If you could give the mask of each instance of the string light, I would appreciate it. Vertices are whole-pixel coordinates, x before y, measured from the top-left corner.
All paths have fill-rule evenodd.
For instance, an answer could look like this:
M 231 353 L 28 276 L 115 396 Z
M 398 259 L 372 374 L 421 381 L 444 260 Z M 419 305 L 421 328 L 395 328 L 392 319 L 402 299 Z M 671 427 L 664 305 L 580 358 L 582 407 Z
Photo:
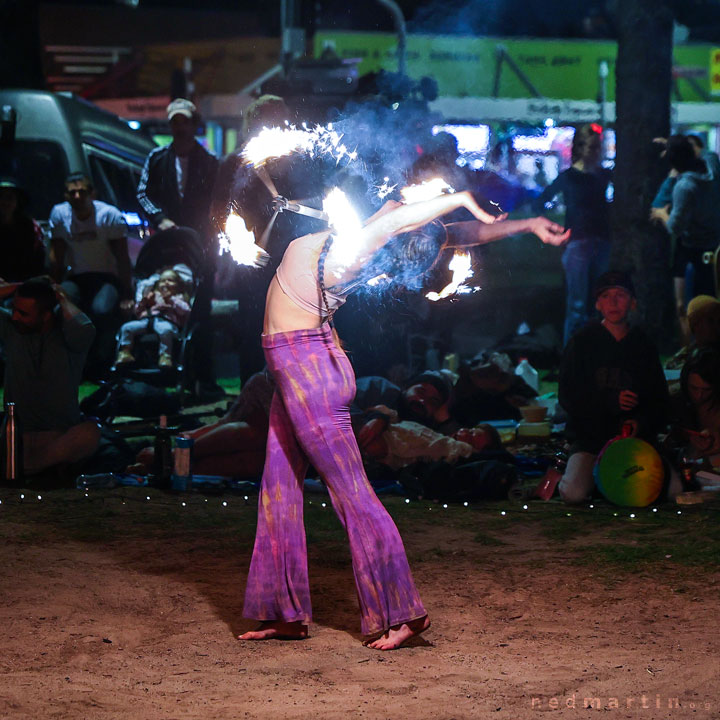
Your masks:
M 227 501 L 223 501 L 222 504 L 223 507 L 227 507 L 228 505 Z
M 406 498 L 405 501 L 406 504 L 409 504 L 410 503 L 410 499 Z

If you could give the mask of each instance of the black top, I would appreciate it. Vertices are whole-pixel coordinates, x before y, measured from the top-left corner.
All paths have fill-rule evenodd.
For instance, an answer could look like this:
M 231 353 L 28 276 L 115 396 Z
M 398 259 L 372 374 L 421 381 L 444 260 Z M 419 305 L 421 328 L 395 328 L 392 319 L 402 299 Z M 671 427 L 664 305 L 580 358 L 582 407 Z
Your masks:
M 639 424 L 638 437 L 653 443 L 666 423 L 669 399 L 667 385 L 656 348 L 643 331 L 634 327 L 620 342 L 599 322 L 593 322 L 576 333 L 567 344 L 561 362 L 559 384 L 559 402 L 569 415 L 566 432 L 576 449 L 596 453 L 612 438 L 620 435 L 623 421 L 634 418 Z M 639 395 L 639 405 L 633 410 L 628 412 L 620 411 L 619 392 L 624 389 L 631 390 Z
M 180 195 L 177 182 L 176 155 L 172 144 L 154 149 L 146 158 L 137 192 L 137 198 L 144 212 L 156 226 L 163 218 L 169 218 L 178 225 L 189 227 L 199 233 L 205 242 L 209 227 L 210 202 L 218 166 L 218 159 L 197 142 L 189 156 L 184 195 Z
M 611 172 L 602 168 L 595 172 L 587 172 L 571 167 L 561 173 L 550 185 L 545 188 L 535 203 L 535 212 L 542 213 L 546 208 L 546 204 L 551 202 L 558 195 L 562 194 L 566 210 L 564 227 L 573 231 L 570 240 L 584 238 L 609 239 L 610 234 L 606 194 L 611 178 Z

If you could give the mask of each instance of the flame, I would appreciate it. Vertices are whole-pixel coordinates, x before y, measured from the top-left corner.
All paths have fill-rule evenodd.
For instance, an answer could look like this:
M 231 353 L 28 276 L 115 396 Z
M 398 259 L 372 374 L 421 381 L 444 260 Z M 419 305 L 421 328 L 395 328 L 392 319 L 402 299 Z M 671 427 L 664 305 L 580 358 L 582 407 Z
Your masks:
M 256 244 L 254 233 L 248 230 L 244 218 L 232 211 L 226 220 L 224 232 L 219 234 L 219 255 L 228 252 L 237 264 L 255 267 L 261 267 L 267 263 L 268 256 L 264 249 Z
M 418 184 L 405 187 L 400 191 L 403 198 L 407 204 L 425 201 L 446 193 L 455 193 L 454 189 L 442 178 L 436 177 Z
M 461 252 L 456 251 L 448 266 L 453 273 L 452 281 L 438 293 L 434 292 L 428 292 L 425 297 L 434 302 L 454 294 L 461 294 L 473 292 L 479 289 L 470 287 L 462 283 L 473 275 L 471 264 L 471 257 L 469 253 Z
M 245 162 L 257 168 L 267 163 L 270 159 L 282 157 L 294 153 L 304 153 L 313 156 L 321 154 L 330 154 L 338 163 L 344 158 L 351 162 L 357 159 L 357 152 L 349 150 L 342 141 L 343 135 L 334 130 L 331 124 L 327 126 L 316 125 L 313 129 L 305 125 L 300 128 L 293 126 L 264 128 L 255 136 L 248 141 L 242 153 Z
M 323 211 L 328 215 L 328 223 L 334 232 L 335 239 L 331 248 L 333 259 L 339 266 L 345 268 L 352 264 L 357 258 L 360 250 L 357 240 L 358 235 L 362 227 L 362 223 L 357 213 L 343 191 L 338 188 L 333 188 L 323 200 Z
M 389 177 L 384 177 L 382 185 L 377 186 L 377 195 L 378 199 L 382 200 L 394 191 L 397 185 L 389 186 Z

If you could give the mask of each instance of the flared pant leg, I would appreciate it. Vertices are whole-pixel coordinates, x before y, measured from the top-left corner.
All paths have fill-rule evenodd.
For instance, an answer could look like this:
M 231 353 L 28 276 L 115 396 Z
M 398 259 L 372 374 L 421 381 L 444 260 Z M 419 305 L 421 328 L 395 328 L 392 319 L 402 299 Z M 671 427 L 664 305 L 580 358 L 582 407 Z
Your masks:
M 259 498 L 256 538 L 246 587 L 243 617 L 254 619 L 309 623 L 311 618 L 311 606 L 308 576 L 306 541 L 303 520 L 303 484 L 308 465 L 307 459 L 297 442 L 281 396 L 276 390 L 271 406 L 265 465 Z

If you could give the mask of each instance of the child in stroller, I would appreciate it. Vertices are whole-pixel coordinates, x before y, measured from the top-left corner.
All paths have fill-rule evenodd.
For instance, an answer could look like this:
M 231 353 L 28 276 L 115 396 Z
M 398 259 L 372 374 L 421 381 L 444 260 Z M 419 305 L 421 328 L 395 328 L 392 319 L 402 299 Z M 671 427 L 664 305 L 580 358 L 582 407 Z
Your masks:
M 135 307 L 135 313 L 138 319 L 129 321 L 123 324 L 119 333 L 119 347 L 115 365 L 120 365 L 134 362 L 133 347 L 136 339 L 150 330 L 159 336 L 158 368 L 173 368 L 173 344 L 187 321 L 190 313 L 189 295 L 186 291 L 186 284 L 177 269 L 171 268 L 163 271 L 153 282 L 153 278 L 137 289 L 140 298 Z

